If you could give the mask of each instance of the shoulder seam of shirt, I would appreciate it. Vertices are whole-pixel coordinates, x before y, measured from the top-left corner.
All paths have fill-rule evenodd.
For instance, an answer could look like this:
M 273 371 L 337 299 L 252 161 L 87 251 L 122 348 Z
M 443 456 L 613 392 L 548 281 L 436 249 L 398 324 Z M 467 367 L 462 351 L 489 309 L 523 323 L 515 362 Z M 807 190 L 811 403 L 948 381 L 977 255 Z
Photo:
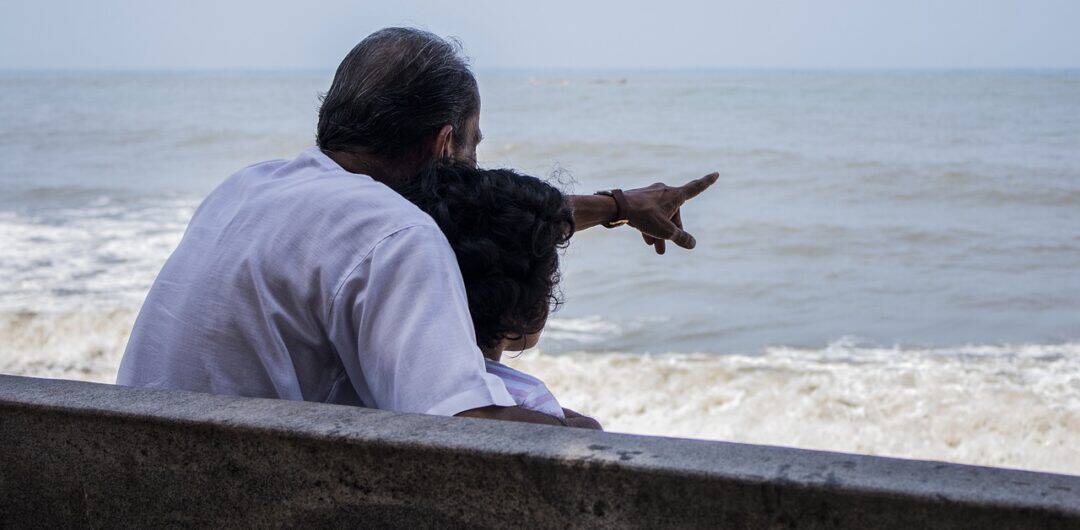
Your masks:
M 289 162 L 285 159 L 272 159 L 254 163 L 244 167 L 237 171 L 237 173 L 256 168 L 265 165 L 272 163 L 279 162 Z
M 429 224 L 417 223 L 395 229 L 372 244 L 371 248 L 360 258 L 356 262 L 342 278 L 339 283 L 335 288 L 328 304 L 328 318 L 332 318 L 335 303 L 348 280 L 353 276 L 356 271 L 370 256 L 379 245 L 384 241 L 400 233 L 413 228 L 437 228 Z

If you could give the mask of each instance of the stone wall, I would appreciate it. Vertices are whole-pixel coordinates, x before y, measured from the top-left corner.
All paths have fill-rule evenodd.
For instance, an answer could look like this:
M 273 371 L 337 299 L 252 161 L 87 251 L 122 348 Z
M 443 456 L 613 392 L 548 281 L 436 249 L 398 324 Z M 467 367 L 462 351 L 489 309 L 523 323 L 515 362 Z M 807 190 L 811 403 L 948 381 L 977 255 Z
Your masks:
M 81 382 L 0 376 L 0 527 L 76 526 L 351 527 L 504 527 L 957 528 L 1080 528 L 1080 477 L 741 444 L 639 436 L 503 422 L 403 414 L 332 405 L 126 388 Z

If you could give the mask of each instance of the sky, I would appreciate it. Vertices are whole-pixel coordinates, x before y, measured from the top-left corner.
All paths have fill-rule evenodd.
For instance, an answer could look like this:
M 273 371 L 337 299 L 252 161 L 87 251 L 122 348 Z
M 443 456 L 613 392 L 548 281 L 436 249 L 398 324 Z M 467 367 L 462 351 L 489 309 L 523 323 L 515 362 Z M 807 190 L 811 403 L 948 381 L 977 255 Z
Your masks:
M 323 0 L 0 0 L 0 70 L 332 70 L 353 45 L 375 29 L 391 25 L 409 25 L 460 38 L 476 69 L 684 69 L 715 68 L 858 69 L 1080 68 L 1080 0 L 905 0 L 607 1 L 398 1 L 392 2 Z

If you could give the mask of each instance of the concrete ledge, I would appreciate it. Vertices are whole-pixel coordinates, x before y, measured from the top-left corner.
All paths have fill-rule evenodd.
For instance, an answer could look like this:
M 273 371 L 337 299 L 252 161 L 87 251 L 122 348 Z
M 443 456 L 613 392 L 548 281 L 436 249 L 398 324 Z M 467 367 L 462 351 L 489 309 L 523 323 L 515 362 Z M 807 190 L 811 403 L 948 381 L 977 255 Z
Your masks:
M 912 528 L 1080 528 L 1080 477 L 741 444 L 602 433 L 574 429 L 384 412 L 343 406 L 127 388 L 79 382 L 0 376 L 0 511 L 4 527 L 103 526 L 468 527 L 544 526 L 549 527 Z

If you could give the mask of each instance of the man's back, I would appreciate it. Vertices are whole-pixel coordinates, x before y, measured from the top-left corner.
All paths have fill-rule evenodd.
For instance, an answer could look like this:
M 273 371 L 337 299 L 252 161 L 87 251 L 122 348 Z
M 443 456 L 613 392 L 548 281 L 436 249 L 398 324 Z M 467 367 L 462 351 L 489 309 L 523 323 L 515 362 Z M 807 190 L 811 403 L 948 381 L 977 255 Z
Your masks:
M 251 166 L 235 174 L 207 197 L 192 219 L 180 245 L 162 269 L 140 312 L 118 375 L 118 384 L 242 395 L 351 404 L 420 412 L 456 414 L 458 406 L 504 404 L 510 400 L 502 386 L 481 375 L 484 363 L 474 345 L 460 278 L 452 252 L 432 220 L 390 189 L 367 176 L 347 173 L 314 147 L 291 161 L 273 161 Z M 482 386 L 462 401 L 460 391 Z

